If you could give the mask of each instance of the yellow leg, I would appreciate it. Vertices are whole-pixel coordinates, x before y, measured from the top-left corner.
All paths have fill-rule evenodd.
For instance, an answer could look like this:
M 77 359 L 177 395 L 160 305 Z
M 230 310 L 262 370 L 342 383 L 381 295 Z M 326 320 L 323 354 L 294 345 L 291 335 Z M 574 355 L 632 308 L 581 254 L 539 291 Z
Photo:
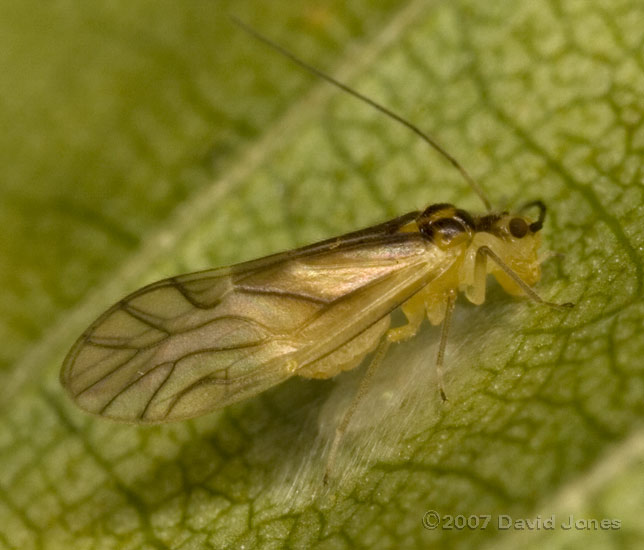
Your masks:
M 409 339 L 417 333 L 424 316 L 423 307 L 407 308 L 403 311 L 408 319 L 408 324 L 388 330 L 377 347 L 372 360 L 360 383 L 359 387 L 350 405 L 336 430 L 327 460 L 324 477 L 324 484 L 327 484 L 333 470 L 338 450 L 351 419 L 368 390 L 369 385 L 374 374 L 384 357 L 391 343 L 396 343 Z
M 445 316 L 442 323 L 441 336 L 436 362 L 436 366 L 437 382 L 440 395 L 443 401 L 447 401 L 447 397 L 444 390 L 443 379 L 443 367 L 445 351 L 451 320 L 456 298 L 456 291 L 452 291 L 447 297 Z
M 362 379 L 359 387 L 353 399 L 342 420 L 336 429 L 335 435 L 328 455 L 323 482 L 327 484 L 333 470 L 338 449 L 341 441 L 345 433 L 350 421 L 360 402 L 367 392 L 369 384 L 377 368 L 380 364 L 391 344 L 391 340 L 385 335 L 376 349 L 374 356 L 367 370 Z
M 521 288 L 528 298 L 535 302 L 557 309 L 562 310 L 569 309 L 575 306 L 571 303 L 565 303 L 561 304 L 545 301 L 527 284 L 523 281 L 519 275 L 507 265 L 487 246 L 481 246 L 477 252 L 477 261 L 479 253 L 481 256 L 487 255 Z
M 465 293 L 469 301 L 476 305 L 480 305 L 485 301 L 486 291 L 487 269 L 487 260 L 488 256 L 483 251 L 488 247 L 480 247 L 477 251 L 474 263 L 474 273 L 472 285 L 466 289 Z
M 335 433 L 327 459 L 323 481 L 327 484 L 334 468 L 337 455 L 340 445 L 352 417 L 366 393 L 375 372 L 385 356 L 391 344 L 406 340 L 412 337 L 417 333 L 424 316 L 424 305 L 420 307 L 406 307 L 404 312 L 408 319 L 408 324 L 388 330 L 376 349 L 374 356 L 361 381 L 358 389 L 342 420 L 336 429 Z M 443 385 L 442 372 L 446 343 L 457 292 L 453 291 L 448 294 L 445 315 L 443 321 L 439 349 L 436 361 L 437 378 L 440 395 L 443 401 L 447 400 Z
M 412 308 L 403 306 L 403 310 L 408 320 L 408 323 L 402 326 L 390 329 L 385 335 L 386 339 L 393 343 L 401 342 L 409 339 L 416 335 L 424 317 L 424 304 L 420 302 Z

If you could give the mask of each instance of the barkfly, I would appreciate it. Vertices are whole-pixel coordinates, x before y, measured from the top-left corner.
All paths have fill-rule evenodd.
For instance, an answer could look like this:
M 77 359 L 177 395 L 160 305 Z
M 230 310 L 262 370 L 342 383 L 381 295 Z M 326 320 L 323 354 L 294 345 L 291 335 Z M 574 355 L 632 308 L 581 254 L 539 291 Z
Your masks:
M 331 470 L 342 437 L 371 377 L 392 343 L 413 338 L 426 315 L 432 325 L 443 324 L 436 363 L 439 395 L 446 401 L 441 372 L 452 311 L 459 291 L 473 304 L 484 303 L 487 275 L 491 273 L 507 292 L 560 310 L 573 305 L 546 302 L 531 288 L 540 278 L 539 244 L 546 208 L 541 201 L 530 202 L 519 213 L 490 213 L 490 202 L 461 165 L 427 134 L 390 110 L 310 66 L 237 20 L 244 30 L 314 74 L 363 101 L 412 130 L 453 164 L 485 204 L 488 214 L 472 215 L 449 204 L 434 204 L 383 223 L 302 248 L 231 266 L 171 277 L 133 292 L 108 309 L 79 337 L 65 359 L 59 379 L 80 409 L 118 421 L 151 424 L 194 418 L 257 394 L 293 376 L 324 379 L 358 366 L 369 353 L 375 353 L 352 402 L 337 429 L 327 460 L 325 481 Z M 390 328 L 390 313 L 400 306 L 407 319 L 406 325 Z

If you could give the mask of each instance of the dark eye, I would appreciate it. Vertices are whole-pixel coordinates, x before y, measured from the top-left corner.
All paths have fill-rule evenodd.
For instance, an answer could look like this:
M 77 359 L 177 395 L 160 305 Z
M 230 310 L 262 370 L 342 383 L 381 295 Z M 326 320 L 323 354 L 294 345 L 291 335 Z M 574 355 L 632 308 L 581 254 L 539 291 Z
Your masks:
M 521 218 L 512 218 L 509 223 L 509 228 L 511 235 L 517 238 L 522 238 L 528 233 L 529 229 L 528 224 Z

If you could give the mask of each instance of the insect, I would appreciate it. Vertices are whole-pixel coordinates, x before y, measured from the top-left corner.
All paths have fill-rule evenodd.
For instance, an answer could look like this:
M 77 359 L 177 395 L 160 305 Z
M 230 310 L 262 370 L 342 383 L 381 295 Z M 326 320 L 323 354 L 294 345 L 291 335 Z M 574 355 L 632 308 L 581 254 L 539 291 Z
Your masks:
M 325 480 L 332 469 L 341 439 L 372 375 L 392 343 L 413 338 L 426 316 L 432 325 L 443 324 L 436 363 L 439 395 L 446 400 L 441 374 L 451 316 L 458 293 L 463 291 L 470 303 L 484 303 L 487 276 L 490 272 L 506 291 L 561 310 L 573 306 L 543 301 L 531 287 L 540 279 L 539 244 L 547 207 L 540 201 L 532 201 L 516 214 L 505 212 L 474 215 L 448 204 L 437 204 L 355 232 L 304 247 L 236 265 L 171 277 L 144 287 L 128 295 L 102 314 L 77 340 L 64 361 L 59 379 L 77 405 L 86 411 L 119 421 L 150 424 L 183 420 L 199 416 L 257 394 L 295 375 L 307 378 L 329 378 L 357 366 L 373 351 L 373 357 L 354 399 L 336 431 L 327 460 Z M 310 66 L 238 21 L 247 31 L 313 73 L 366 102 L 413 131 L 449 160 L 461 173 L 489 210 L 489 200 L 460 164 L 429 136 L 390 110 Z M 408 324 L 391 328 L 390 312 L 401 306 Z

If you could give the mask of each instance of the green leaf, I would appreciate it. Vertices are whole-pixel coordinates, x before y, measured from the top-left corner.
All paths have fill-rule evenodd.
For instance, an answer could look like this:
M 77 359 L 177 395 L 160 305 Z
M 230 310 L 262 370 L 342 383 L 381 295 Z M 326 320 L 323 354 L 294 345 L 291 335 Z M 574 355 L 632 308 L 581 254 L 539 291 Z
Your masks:
M 482 3 L 464 0 L 447 3 L 320 3 L 305 8 L 284 2 L 95 2 L 86 5 L 0 2 L 0 154 L 2 158 L 0 261 L 0 366 L 0 548 L 340 548 L 515 547 L 632 546 L 642 539 L 644 434 L 644 304 L 642 300 L 644 103 L 643 6 L 631 1 Z M 229 12 L 429 131 L 466 166 L 501 208 L 541 197 L 549 206 L 543 248 L 562 254 L 547 261 L 537 290 L 547 299 L 577 303 L 571 312 L 555 311 L 507 296 L 491 283 L 487 302 L 478 308 L 460 299 L 447 351 L 446 405 L 437 396 L 434 367 L 438 329 L 426 327 L 414 340 L 393 347 L 351 423 L 330 487 L 323 487 L 324 453 L 365 367 L 327 382 L 293 379 L 250 400 L 190 422 L 151 427 L 121 425 L 85 415 L 67 399 L 57 379 L 66 350 L 90 322 L 125 293 L 161 277 L 245 260 L 352 230 L 436 202 L 453 202 L 475 211 L 481 205 L 452 168 L 405 129 L 301 71 L 253 40 L 229 22 Z M 521 527 L 517 520 L 554 517 L 554 529 Z M 431 509 L 442 519 L 437 529 L 422 526 Z M 565 528 L 570 513 L 582 523 Z

